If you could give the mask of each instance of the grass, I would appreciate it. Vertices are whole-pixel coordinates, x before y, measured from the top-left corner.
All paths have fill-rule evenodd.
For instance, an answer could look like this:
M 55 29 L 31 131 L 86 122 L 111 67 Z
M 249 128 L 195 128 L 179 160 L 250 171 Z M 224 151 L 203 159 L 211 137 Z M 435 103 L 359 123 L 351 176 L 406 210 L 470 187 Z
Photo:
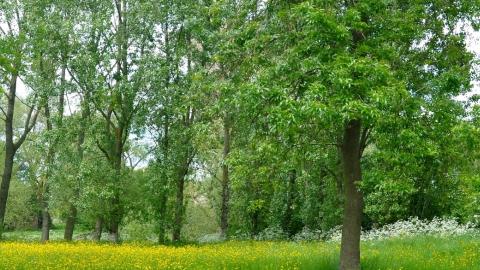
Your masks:
M 338 261 L 339 245 L 335 243 L 314 242 L 308 243 L 280 242 L 265 242 L 233 241 L 219 244 L 197 245 L 190 245 L 178 247 L 156 246 L 150 246 L 130 243 L 121 245 L 103 244 L 96 244 L 88 242 L 76 242 L 72 244 L 54 241 L 44 245 L 36 243 L 7 241 L 0 243 L 0 269 L 337 269 Z M 470 236 L 444 238 L 432 237 L 420 237 L 367 242 L 362 242 L 362 269 L 433 269 L 437 270 L 450 269 L 480 269 L 480 239 Z

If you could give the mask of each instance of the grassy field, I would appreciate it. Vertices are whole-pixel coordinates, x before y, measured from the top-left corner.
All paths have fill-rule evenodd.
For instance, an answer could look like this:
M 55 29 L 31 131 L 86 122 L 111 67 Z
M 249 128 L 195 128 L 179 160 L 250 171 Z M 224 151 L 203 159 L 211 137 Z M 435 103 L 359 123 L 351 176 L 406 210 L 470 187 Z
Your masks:
M 337 269 L 339 246 L 335 243 L 312 242 L 308 243 L 280 242 L 232 242 L 196 246 L 192 245 L 177 247 L 155 246 L 129 244 L 117 245 L 80 242 L 70 244 L 59 242 L 51 242 L 47 244 L 20 242 L 0 242 L 0 269 Z M 441 238 L 429 237 L 388 240 L 362 243 L 362 269 L 433 269 L 437 270 L 448 269 L 480 269 L 480 239 L 473 237 L 459 237 Z

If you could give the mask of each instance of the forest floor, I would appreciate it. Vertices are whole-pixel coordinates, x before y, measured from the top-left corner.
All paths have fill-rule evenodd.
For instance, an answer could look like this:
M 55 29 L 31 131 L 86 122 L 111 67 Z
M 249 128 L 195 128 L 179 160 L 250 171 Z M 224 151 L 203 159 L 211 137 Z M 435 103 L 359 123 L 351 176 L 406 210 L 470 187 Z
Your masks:
M 337 269 L 339 249 L 339 243 L 317 242 L 278 242 L 256 241 L 231 241 L 217 244 L 189 245 L 176 247 L 129 243 L 118 245 L 77 241 L 71 244 L 59 241 L 51 241 L 47 244 L 7 240 L 0 243 L 0 269 Z M 447 237 L 428 237 L 401 238 L 377 241 L 366 241 L 362 243 L 362 269 L 467 269 L 471 270 L 480 269 L 480 238 L 471 236 Z

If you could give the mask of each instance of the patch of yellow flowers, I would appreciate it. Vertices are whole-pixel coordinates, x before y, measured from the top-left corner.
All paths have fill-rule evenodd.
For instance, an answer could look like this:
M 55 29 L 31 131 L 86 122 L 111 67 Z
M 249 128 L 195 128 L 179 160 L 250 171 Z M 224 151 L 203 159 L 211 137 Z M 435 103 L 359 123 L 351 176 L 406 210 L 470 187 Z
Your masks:
M 231 241 L 219 244 L 197 245 L 190 245 L 178 247 L 135 244 L 124 244 L 120 245 L 106 244 L 98 244 L 91 242 L 78 242 L 74 243 L 52 242 L 46 244 L 19 242 L 0 242 L 0 269 L 162 269 L 290 269 L 338 269 L 339 244 L 324 242 L 301 242 Z M 362 269 L 423 269 L 440 270 L 461 269 L 468 270 L 475 269 L 480 270 L 480 238 L 423 238 L 401 239 L 385 241 L 362 242 Z
M 231 242 L 199 246 L 192 245 L 179 247 L 153 246 L 145 246 L 134 244 L 113 245 L 109 244 L 98 244 L 86 242 L 72 243 L 53 242 L 45 244 L 13 242 L 0 243 L 0 269 L 149 269 L 304 269 L 309 264 L 314 265 L 314 259 L 329 253 L 325 246 L 319 243 L 304 244 L 271 242 Z

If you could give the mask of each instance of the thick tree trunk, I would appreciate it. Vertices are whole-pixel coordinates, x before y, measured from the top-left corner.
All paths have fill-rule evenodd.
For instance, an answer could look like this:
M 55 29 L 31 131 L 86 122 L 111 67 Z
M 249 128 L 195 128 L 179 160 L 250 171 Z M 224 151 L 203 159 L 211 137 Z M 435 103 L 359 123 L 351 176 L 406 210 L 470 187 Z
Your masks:
M 97 217 L 95 225 L 95 228 L 93 236 L 93 240 L 98 241 L 102 240 L 101 239 L 102 234 L 103 230 L 103 218 L 101 217 Z
M 344 177 L 344 193 L 345 197 L 341 247 L 340 256 L 340 270 L 355 270 L 360 269 L 360 244 L 361 222 L 363 207 L 363 193 L 359 190 L 358 183 L 362 180 L 360 159 L 361 159 L 360 149 L 361 129 L 361 120 L 350 120 L 345 127 L 342 148 L 343 173 Z
M 228 236 L 228 223 L 229 209 L 230 189 L 229 168 L 226 160 L 229 154 L 230 150 L 230 141 L 231 139 L 229 117 L 226 113 L 224 119 L 224 125 L 223 132 L 224 130 L 223 153 L 222 178 L 221 215 L 221 237 L 226 239 Z
M 74 230 L 76 219 L 77 214 L 77 210 L 75 206 L 72 204 L 70 204 L 70 207 L 67 219 L 66 220 L 65 228 L 64 233 L 64 240 L 68 241 L 72 241 L 73 237 Z

